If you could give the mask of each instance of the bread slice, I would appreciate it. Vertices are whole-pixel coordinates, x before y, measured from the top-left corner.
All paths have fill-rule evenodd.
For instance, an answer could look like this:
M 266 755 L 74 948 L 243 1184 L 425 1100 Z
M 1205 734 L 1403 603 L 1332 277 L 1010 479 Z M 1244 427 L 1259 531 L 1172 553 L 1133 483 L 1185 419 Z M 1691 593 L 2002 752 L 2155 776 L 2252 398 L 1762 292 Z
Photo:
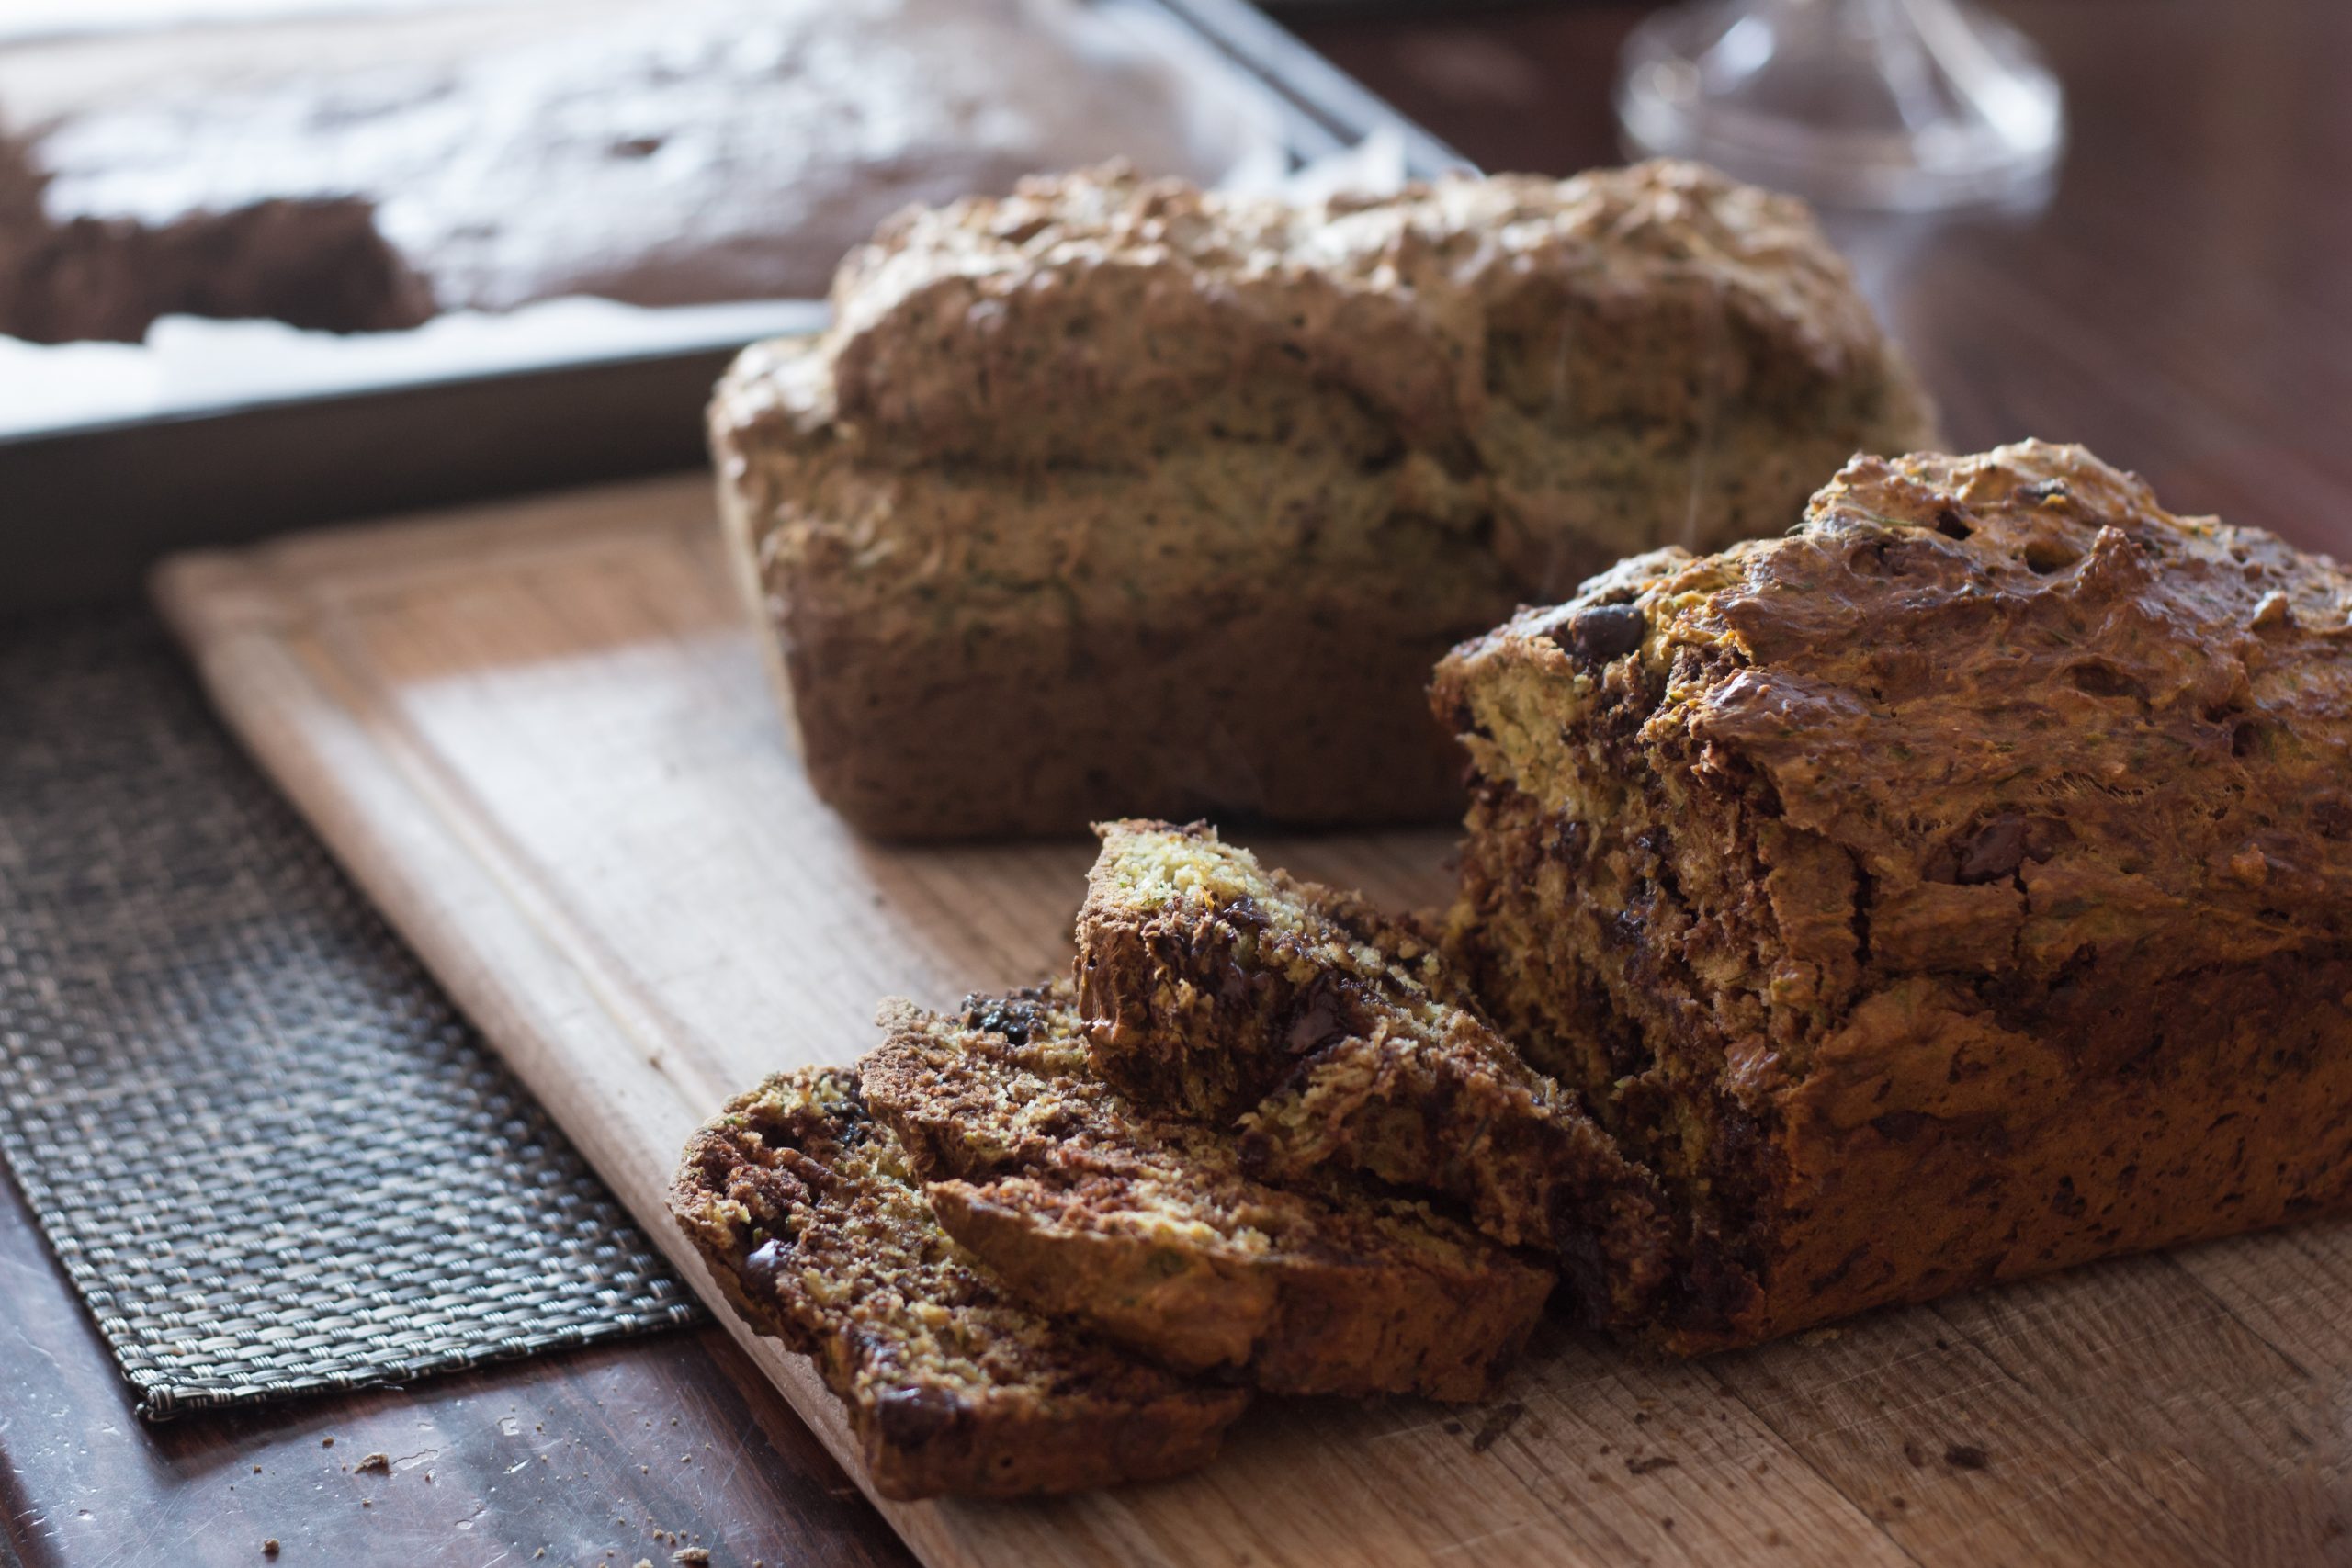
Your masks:
M 1067 983 L 995 998 L 969 998 L 956 1015 L 937 1016 L 898 1003 L 884 1015 L 891 1038 L 860 1064 L 870 1111 L 898 1134 L 944 1227 L 998 1272 L 1022 1299 L 1187 1371 L 1236 1370 L 1269 1392 L 1360 1394 L 1414 1392 L 1451 1402 L 1483 1398 L 1532 1329 L 1553 1286 L 1551 1272 L 1413 1200 L 1378 1194 L 1353 1179 L 1325 1179 L 1307 1190 L 1277 1190 L 1243 1173 L 1239 1145 L 1216 1128 L 1141 1112 L 1091 1070 Z
M 1445 979 L 1431 946 L 1358 897 L 1271 872 L 1206 827 L 1125 820 L 1098 828 L 1103 844 L 1079 920 L 1079 989 L 1092 1062 L 1142 1105 L 1238 1129 L 1251 1169 L 1280 1182 L 1330 1166 L 1355 1168 L 1398 1186 L 1458 1201 L 1481 1230 L 1507 1245 L 1540 1246 L 1557 1256 L 1575 1306 L 1590 1324 L 1636 1323 L 1665 1272 L 1671 1235 L 1658 1184 L 1589 1117 L 1576 1094 L 1532 1068 L 1472 1010 L 1442 997 Z
M 1250 1398 L 1247 1390 L 1209 1386 L 1139 1361 L 1021 1306 L 940 1229 L 890 1134 L 868 1117 L 854 1070 L 826 1066 L 777 1076 L 737 1100 L 690 1141 L 671 1195 L 672 1209 L 732 1303 L 755 1327 L 808 1356 L 848 1408 L 876 1492 L 899 1500 L 942 1495 L 1003 1496 L 1063 1492 L 1177 1473 L 1206 1462 Z

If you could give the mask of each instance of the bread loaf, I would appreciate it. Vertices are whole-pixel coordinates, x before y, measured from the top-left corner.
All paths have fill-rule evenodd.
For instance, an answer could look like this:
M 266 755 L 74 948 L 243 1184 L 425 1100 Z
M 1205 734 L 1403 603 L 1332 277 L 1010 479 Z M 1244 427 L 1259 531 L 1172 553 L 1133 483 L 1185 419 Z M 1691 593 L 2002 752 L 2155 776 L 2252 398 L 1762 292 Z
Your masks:
M 826 333 L 750 349 L 719 386 L 709 422 L 731 555 L 762 625 L 816 790 L 862 829 L 903 837 L 1074 832 L 1097 817 L 1253 814 L 1306 824 L 1421 819 L 1459 809 L 1459 761 L 1422 704 L 1430 666 L 1450 646 L 1627 553 L 1675 542 L 1706 547 L 1778 526 L 1853 451 L 1903 451 L 1931 440 L 1924 399 L 1804 208 L 1685 164 L 1656 163 L 1571 178 L 1454 179 L 1391 197 L 1299 204 L 1222 196 L 1111 168 L 1025 183 L 1015 196 L 903 214 L 842 265 Z
M 1440 671 L 1434 699 L 1474 758 L 1474 795 L 1452 943 L 1500 1021 L 1538 1065 L 1585 1089 L 1604 1122 L 1665 1180 L 1690 1225 L 1662 1332 L 1681 1350 L 1754 1341 L 1870 1306 L 2345 1208 L 2352 1181 L 2352 577 L 2261 532 L 2166 513 L 2143 483 L 2077 448 L 2027 443 L 1976 457 L 1857 460 L 1819 494 L 1792 535 L 1700 558 L 1674 548 L 1630 561 L 1453 653 Z

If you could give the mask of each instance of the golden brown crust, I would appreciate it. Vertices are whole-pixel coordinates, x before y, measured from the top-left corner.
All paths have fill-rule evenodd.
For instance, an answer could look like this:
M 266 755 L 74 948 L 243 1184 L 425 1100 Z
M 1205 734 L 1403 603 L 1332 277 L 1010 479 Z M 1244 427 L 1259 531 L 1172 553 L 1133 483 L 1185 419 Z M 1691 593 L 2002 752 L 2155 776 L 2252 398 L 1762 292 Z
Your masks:
M 1481 1019 L 1440 997 L 1436 956 L 1413 934 L 1383 920 L 1360 899 L 1269 872 L 1205 827 L 1134 821 L 1108 824 L 1079 923 L 1078 982 L 1092 1061 L 1142 1104 L 1236 1128 L 1253 1168 L 1283 1180 L 1336 1166 L 1461 1203 L 1478 1228 L 1506 1244 L 1540 1247 L 1557 1258 L 1576 1311 L 1594 1324 L 1638 1321 L 1662 1275 L 1670 1237 L 1657 1184 L 1589 1119 L 1572 1093 L 1532 1068 Z
M 1699 559 L 1675 550 L 1627 563 L 1558 608 L 1529 612 L 1445 661 L 1433 697 L 1470 747 L 1476 773 L 1456 943 L 1493 1008 L 1543 1064 L 1592 1090 L 1604 1117 L 1667 1177 L 1699 1221 L 1672 1337 L 1683 1348 L 1749 1341 L 1871 1304 L 2344 1206 L 2352 1173 L 2352 578 L 2262 533 L 2165 513 L 2143 483 L 2078 449 L 2028 443 L 1977 457 L 1857 460 L 1815 500 L 1801 530 Z
M 1238 1145 L 1216 1128 L 1141 1112 L 1092 1072 L 1068 986 L 1063 986 L 967 1001 L 957 1014 L 941 1017 L 899 1005 L 885 1013 L 891 1039 L 859 1063 L 866 1103 L 899 1135 L 945 1229 L 993 1269 L 1021 1298 L 1188 1371 L 1238 1372 L 1270 1392 L 1363 1394 L 1413 1392 L 1453 1402 L 1484 1397 L 1533 1326 L 1553 1283 L 1549 1272 L 1418 1204 L 1334 1179 L 1287 1191 L 1245 1175 Z
M 709 422 L 738 570 L 772 636 L 815 784 L 859 827 L 897 837 L 1071 830 L 1108 812 L 1255 814 L 1313 824 L 1426 818 L 1458 807 L 1458 761 L 1419 701 L 1429 666 L 1448 646 L 1634 548 L 1739 537 L 1784 514 L 1853 450 L 1897 450 L 1932 439 L 1925 401 L 1804 209 L 1689 164 L 1657 163 L 1556 181 L 1523 176 L 1448 181 L 1386 197 L 1302 205 L 1223 196 L 1112 168 L 1030 182 L 1013 196 L 910 213 L 844 264 L 822 338 L 751 349 L 720 386 Z M 967 761 L 1019 733 L 1024 766 L 976 778 Z M 1381 767 L 1332 768 L 1331 756 L 1382 757 Z
M 1144 1364 L 1020 1306 L 941 1230 L 888 1132 L 868 1119 L 852 1069 L 813 1068 L 777 1077 L 736 1100 L 687 1145 L 670 1206 L 732 1303 L 754 1326 L 808 1356 L 851 1415 L 875 1489 L 885 1497 L 1011 1496 L 1069 1491 L 1177 1473 L 1206 1462 L 1249 1400 L 1245 1390 L 1209 1387 Z

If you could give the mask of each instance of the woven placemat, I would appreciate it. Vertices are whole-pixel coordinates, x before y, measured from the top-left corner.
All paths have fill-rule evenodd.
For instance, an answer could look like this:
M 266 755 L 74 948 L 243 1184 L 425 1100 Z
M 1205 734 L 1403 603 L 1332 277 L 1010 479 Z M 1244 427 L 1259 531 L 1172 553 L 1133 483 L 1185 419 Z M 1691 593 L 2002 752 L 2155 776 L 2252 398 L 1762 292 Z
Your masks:
M 211 716 L 161 628 L 143 614 L 115 612 L 0 627 L 0 1151 L 150 1417 L 400 1380 L 696 1319 L 700 1310 L 634 1224 Z

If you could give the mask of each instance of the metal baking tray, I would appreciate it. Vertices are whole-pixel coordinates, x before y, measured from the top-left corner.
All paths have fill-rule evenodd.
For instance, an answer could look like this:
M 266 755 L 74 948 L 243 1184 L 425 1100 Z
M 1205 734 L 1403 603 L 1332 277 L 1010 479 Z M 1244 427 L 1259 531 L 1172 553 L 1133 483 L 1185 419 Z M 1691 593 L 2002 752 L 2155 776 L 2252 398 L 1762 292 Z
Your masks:
M 705 461 L 701 413 L 710 386 L 748 338 L 741 328 L 650 353 L 553 356 L 484 372 L 410 375 L 354 389 L 235 402 L 0 437 L 0 615 L 119 599 L 136 592 L 151 562 L 175 548 L 245 541 L 288 528 L 695 467 Z M 1272 101 L 1288 156 L 1304 164 L 1384 132 L 1400 145 L 1407 172 L 1419 177 L 1468 165 L 1453 151 L 1243 0 L 1141 0 L 1191 34 Z M 821 323 L 823 305 L 785 303 L 759 334 Z

